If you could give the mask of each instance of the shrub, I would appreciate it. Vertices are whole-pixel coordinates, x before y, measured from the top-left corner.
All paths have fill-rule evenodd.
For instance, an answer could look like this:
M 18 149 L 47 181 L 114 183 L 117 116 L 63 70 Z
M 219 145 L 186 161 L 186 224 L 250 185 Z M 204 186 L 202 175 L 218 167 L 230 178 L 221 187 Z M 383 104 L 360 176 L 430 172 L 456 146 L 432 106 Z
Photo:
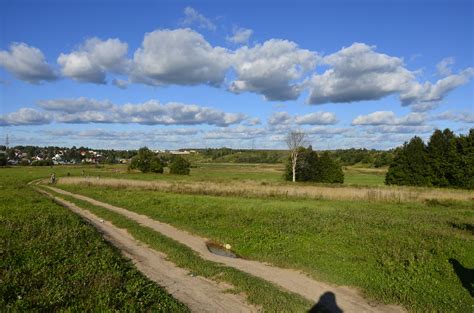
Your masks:
M 172 160 L 169 167 L 171 175 L 172 174 L 185 175 L 189 175 L 190 171 L 190 164 L 187 160 L 180 156 L 175 156 Z
M 159 157 L 154 153 L 146 147 L 140 148 L 137 155 L 133 157 L 129 166 L 130 169 L 137 169 L 144 173 L 150 172 L 159 173 L 163 173 L 163 164 Z
M 35 160 L 31 162 L 31 165 L 34 166 L 50 166 L 54 165 L 54 164 L 52 160 Z
M 7 164 L 7 159 L 6 154 L 2 153 L 0 153 L 0 166 L 6 166 Z

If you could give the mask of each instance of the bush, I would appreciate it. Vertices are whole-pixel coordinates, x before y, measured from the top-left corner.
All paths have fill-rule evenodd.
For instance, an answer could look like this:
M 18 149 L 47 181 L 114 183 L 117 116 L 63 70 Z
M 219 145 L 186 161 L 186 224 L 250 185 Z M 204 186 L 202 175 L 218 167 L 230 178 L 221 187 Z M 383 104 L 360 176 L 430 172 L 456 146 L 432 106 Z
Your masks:
M 132 158 L 129 167 L 131 169 L 137 169 L 144 173 L 150 172 L 159 173 L 163 173 L 163 164 L 160 158 L 154 153 L 146 147 L 139 149 L 138 154 Z
M 34 166 L 50 166 L 54 165 L 54 164 L 52 160 L 35 160 L 31 162 L 31 165 Z
M 6 154 L 2 153 L 0 155 L 0 166 L 6 166 L 7 164 L 7 159 Z
M 320 157 L 317 152 L 312 150 L 311 146 L 307 148 L 300 147 L 299 151 L 299 155 L 296 166 L 296 181 L 308 181 L 326 183 L 344 183 L 344 176 L 341 165 L 337 161 L 332 158 L 328 152 L 324 152 Z M 292 172 L 291 159 L 289 158 L 286 168 L 285 175 L 285 180 L 292 181 Z
M 21 166 L 26 166 L 30 165 L 30 161 L 27 159 L 22 159 L 19 164 Z
M 175 156 L 172 160 L 170 166 L 169 165 L 170 173 L 172 174 L 185 175 L 189 175 L 190 171 L 190 164 L 187 160 L 180 156 Z

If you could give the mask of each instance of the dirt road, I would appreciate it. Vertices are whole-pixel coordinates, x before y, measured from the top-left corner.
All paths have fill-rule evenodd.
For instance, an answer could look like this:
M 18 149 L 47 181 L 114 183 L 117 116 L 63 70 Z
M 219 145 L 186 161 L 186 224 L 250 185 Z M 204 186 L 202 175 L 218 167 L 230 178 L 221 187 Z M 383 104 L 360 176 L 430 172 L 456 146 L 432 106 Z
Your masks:
M 149 278 L 163 287 L 174 297 L 188 306 L 192 312 L 257 312 L 256 308 L 248 304 L 243 296 L 227 293 L 225 292 L 233 286 L 215 282 L 199 276 L 192 276 L 184 269 L 177 267 L 171 262 L 166 260 L 166 255 L 156 251 L 144 245 L 136 240 L 126 231 L 115 226 L 111 223 L 103 220 L 90 212 L 81 208 L 70 202 L 56 197 L 55 201 L 81 216 L 88 221 L 102 233 L 106 240 L 121 250 L 123 254 L 133 262 L 137 268 Z M 38 190 L 42 193 L 50 197 L 54 196 L 44 191 Z
M 240 270 L 273 283 L 288 291 L 298 294 L 316 303 L 323 294 L 331 292 L 335 295 L 337 304 L 344 312 L 405 312 L 401 307 L 392 305 L 379 305 L 371 304 L 365 299 L 354 288 L 334 286 L 313 280 L 303 273 L 290 269 L 283 269 L 259 262 L 255 261 L 236 258 L 230 258 L 213 254 L 207 248 L 205 243 L 208 239 L 197 236 L 176 228 L 170 225 L 110 204 L 106 203 L 84 196 L 68 192 L 58 188 L 46 186 L 57 193 L 73 197 L 107 209 L 120 214 L 145 226 L 150 228 L 187 246 L 195 251 L 204 259 L 223 264 Z

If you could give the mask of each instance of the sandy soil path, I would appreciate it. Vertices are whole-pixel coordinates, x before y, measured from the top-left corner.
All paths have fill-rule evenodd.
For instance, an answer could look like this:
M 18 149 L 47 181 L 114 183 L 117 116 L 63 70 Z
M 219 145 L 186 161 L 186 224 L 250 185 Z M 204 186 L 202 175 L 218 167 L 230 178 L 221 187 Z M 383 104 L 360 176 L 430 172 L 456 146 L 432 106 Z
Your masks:
M 84 196 L 71 193 L 55 187 L 45 186 L 58 193 L 76 198 L 118 213 L 145 226 L 150 228 L 187 246 L 195 251 L 204 259 L 223 264 L 240 270 L 273 283 L 289 291 L 300 295 L 315 303 L 319 300 L 321 296 L 328 292 L 332 292 L 335 296 L 336 305 L 345 312 L 406 312 L 403 308 L 393 305 L 383 305 L 370 303 L 359 294 L 357 290 L 349 287 L 334 286 L 313 280 L 303 273 L 295 270 L 275 267 L 270 265 L 255 261 L 236 258 L 237 259 L 216 255 L 210 252 L 205 244 L 208 239 L 197 236 L 176 228 L 170 225 L 110 204 L 106 203 Z
M 174 297 L 188 306 L 192 312 L 257 312 L 258 310 L 247 303 L 243 296 L 226 293 L 225 291 L 233 287 L 231 285 L 215 282 L 199 276 L 190 276 L 187 270 L 177 267 L 171 262 L 166 260 L 166 255 L 150 248 L 142 244 L 133 238 L 126 230 L 118 228 L 111 223 L 103 220 L 92 213 L 79 207 L 68 201 L 56 197 L 55 201 L 76 213 L 89 222 L 103 234 L 105 239 L 121 250 L 123 254 L 133 262 L 137 268 L 149 278 L 163 287 Z M 53 196 L 45 191 L 38 189 L 38 191 L 48 196 L 53 198 Z

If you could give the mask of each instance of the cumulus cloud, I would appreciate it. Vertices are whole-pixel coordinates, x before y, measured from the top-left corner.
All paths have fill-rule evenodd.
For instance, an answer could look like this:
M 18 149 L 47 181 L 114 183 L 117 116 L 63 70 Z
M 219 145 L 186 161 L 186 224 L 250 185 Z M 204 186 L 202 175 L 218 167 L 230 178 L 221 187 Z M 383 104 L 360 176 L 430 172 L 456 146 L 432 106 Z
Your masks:
M 224 128 L 220 128 L 206 132 L 203 137 L 205 139 L 237 139 L 241 140 L 252 139 L 263 136 L 267 135 L 267 131 L 263 128 L 247 127 L 239 125 L 240 126 Z
M 323 63 L 331 67 L 321 74 L 316 74 L 307 82 L 310 89 L 310 96 L 308 100 L 309 104 L 339 103 L 345 103 L 366 100 L 376 100 L 389 95 L 398 94 L 403 106 L 409 106 L 414 111 L 426 111 L 437 107 L 447 94 L 454 89 L 468 82 L 474 74 L 474 68 L 468 68 L 457 74 L 452 74 L 449 66 L 454 60 L 447 58 L 437 65 L 445 77 L 434 83 L 428 82 L 421 83 L 417 81 L 415 73 L 406 69 L 403 60 L 399 58 L 376 52 L 374 46 L 369 46 L 363 43 L 355 43 L 350 46 L 323 58 Z
M 97 111 L 109 109 L 113 107 L 113 105 L 110 101 L 106 100 L 99 100 L 91 99 L 84 97 L 80 97 L 75 99 L 64 99 L 42 100 L 38 101 L 38 106 L 48 111 L 61 111 L 67 113 L 75 113 L 87 111 Z
M 152 125 L 158 124 L 167 125 L 174 125 L 178 124 L 183 125 L 210 124 L 208 125 L 226 126 L 239 123 L 247 117 L 243 114 L 239 113 L 228 113 L 211 108 L 194 105 L 190 105 L 179 103 L 172 103 L 162 104 L 155 100 L 151 100 L 141 104 L 126 104 L 120 108 L 122 115 L 136 123 Z
M 474 123 L 474 113 L 470 112 L 456 112 L 446 111 L 439 114 L 438 114 L 433 117 L 434 120 L 448 120 L 458 122 L 470 123 Z
M 173 102 L 163 104 L 156 100 L 150 100 L 143 103 L 119 105 L 113 104 L 107 100 L 98 100 L 82 97 L 74 99 L 65 99 L 43 100 L 39 101 L 38 105 L 48 112 L 44 113 L 31 109 L 23 109 L 18 112 L 12 113 L 2 119 L 3 124 L 7 123 L 15 125 L 15 123 L 8 121 L 16 121 L 20 120 L 16 115 L 29 113 L 31 117 L 29 120 L 34 121 L 33 117 L 33 113 L 42 114 L 48 117 L 47 122 L 55 121 L 61 123 L 120 123 L 124 124 L 129 123 L 134 123 L 146 125 L 196 125 L 205 124 L 224 127 L 234 124 L 238 124 L 245 121 L 252 119 L 241 113 L 228 113 L 217 109 L 190 104 L 186 104 Z
M 129 83 L 129 81 L 125 80 L 117 79 L 113 79 L 112 82 L 113 85 L 121 89 L 126 89 L 128 87 Z
M 330 125 L 338 123 L 337 117 L 334 113 L 330 112 L 315 112 L 303 115 L 297 115 L 293 116 L 286 112 L 276 112 L 272 113 L 268 119 L 268 124 L 274 128 L 278 126 L 289 127 L 287 126 L 294 123 L 300 125 Z
M 308 100 L 309 104 L 322 104 L 332 102 L 336 103 L 366 100 L 376 100 L 388 95 L 405 89 L 414 78 L 414 74 L 404 68 L 403 60 L 402 59 L 375 52 L 375 47 L 367 45 L 363 43 L 354 43 L 354 44 L 335 53 L 324 57 L 323 62 L 331 67 L 322 74 L 314 74 L 308 84 L 310 87 L 310 96 Z
M 285 112 L 274 112 L 268 119 L 267 123 L 272 126 L 285 125 L 291 123 L 293 120 L 292 116 L 289 113 Z
M 359 115 L 352 121 L 352 125 L 421 125 L 425 123 L 426 119 L 426 114 L 420 113 L 411 113 L 401 117 L 397 117 L 394 112 L 390 111 L 378 111 L 365 115 Z
M 232 36 L 227 36 L 226 39 L 231 42 L 235 44 L 247 44 L 249 40 L 249 39 L 253 33 L 253 29 L 241 28 L 235 28 L 234 27 Z
M 28 108 L 22 108 L 17 111 L 13 112 L 0 116 L 0 126 L 10 126 L 33 125 L 40 125 L 49 124 L 51 121 L 51 117 L 48 113 L 38 111 L 34 109 Z
M 4 68 L 15 76 L 16 78 L 33 84 L 37 84 L 43 81 L 51 81 L 58 78 L 52 69 L 47 63 L 43 54 L 39 49 L 28 45 L 24 43 L 14 43 L 9 46 L 9 51 L 0 50 L 0 66 Z
M 451 66 L 455 63 L 455 59 L 452 57 L 449 57 L 442 59 L 436 66 L 438 74 L 441 76 L 448 76 L 452 74 L 452 70 Z
M 134 53 L 134 67 L 131 80 L 151 85 L 164 85 L 169 84 L 186 85 L 207 84 L 217 86 L 223 82 L 226 71 L 229 65 L 228 51 L 220 47 L 213 47 L 204 39 L 202 35 L 190 29 L 178 29 L 174 30 L 157 30 L 146 34 L 141 47 Z
M 213 31 L 216 30 L 216 25 L 208 18 L 201 14 L 196 10 L 193 8 L 188 6 L 184 9 L 184 13 L 185 17 L 184 18 L 181 22 L 181 25 L 185 26 L 189 26 L 195 24 L 196 24 L 201 28 L 211 30 Z
M 366 129 L 367 132 L 373 134 L 387 133 L 402 134 L 408 134 L 415 135 L 425 133 L 430 133 L 434 131 L 435 127 L 430 125 L 381 125 L 377 126 Z
M 58 63 L 61 67 L 61 71 L 63 75 L 71 78 L 77 81 L 94 83 L 99 84 L 106 84 L 105 80 L 107 71 L 118 73 L 126 73 L 128 69 L 128 62 L 126 58 L 128 47 L 127 43 L 122 42 L 118 39 L 101 40 L 97 38 L 90 38 L 76 50 L 68 54 L 61 53 L 57 60 Z
M 437 107 L 439 103 L 448 93 L 456 88 L 469 82 L 469 81 L 474 74 L 474 68 L 470 67 L 457 74 L 453 74 L 437 81 L 436 83 L 426 82 L 422 84 L 417 82 L 413 83 L 401 93 L 400 97 L 403 106 L 410 106 L 415 111 L 426 111 Z
M 308 50 L 298 48 L 297 44 L 288 40 L 271 39 L 262 44 L 257 45 L 251 48 L 245 46 L 236 50 L 232 58 L 232 65 L 235 70 L 237 77 L 229 86 L 229 90 L 234 93 L 253 92 L 263 95 L 266 100 L 293 100 L 297 98 L 302 90 L 302 84 L 294 82 L 316 66 L 317 55 Z
M 304 115 L 296 116 L 295 119 L 295 123 L 301 125 L 305 124 L 310 125 L 325 125 L 336 124 L 338 121 L 335 114 L 330 112 L 315 112 Z

